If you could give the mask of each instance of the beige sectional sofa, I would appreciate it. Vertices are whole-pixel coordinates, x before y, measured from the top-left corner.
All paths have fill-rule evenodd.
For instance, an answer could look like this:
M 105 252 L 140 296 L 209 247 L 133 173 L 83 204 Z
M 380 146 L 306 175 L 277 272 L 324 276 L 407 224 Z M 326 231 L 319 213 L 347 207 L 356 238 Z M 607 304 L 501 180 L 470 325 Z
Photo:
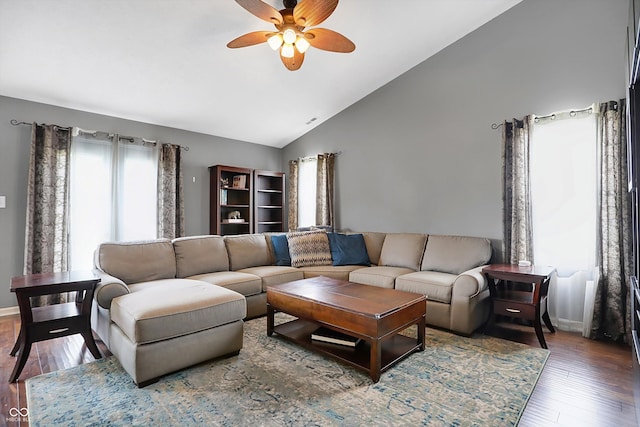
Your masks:
M 100 244 L 95 253 L 95 266 L 101 280 L 94 294 L 95 302 L 92 314 L 92 327 L 140 387 L 152 382 L 160 376 L 209 359 L 239 352 L 242 346 L 242 320 L 266 314 L 266 290 L 268 286 L 320 275 L 371 285 L 399 289 L 427 295 L 427 324 L 447 329 L 460 334 L 470 334 L 486 320 L 489 310 L 489 293 L 486 280 L 479 270 L 490 260 L 492 252 L 490 240 L 474 237 L 430 235 L 415 233 L 387 233 L 369 232 L 362 234 L 371 265 L 320 265 L 296 267 L 277 265 L 271 234 L 259 234 L 228 236 L 197 236 L 166 240 Z

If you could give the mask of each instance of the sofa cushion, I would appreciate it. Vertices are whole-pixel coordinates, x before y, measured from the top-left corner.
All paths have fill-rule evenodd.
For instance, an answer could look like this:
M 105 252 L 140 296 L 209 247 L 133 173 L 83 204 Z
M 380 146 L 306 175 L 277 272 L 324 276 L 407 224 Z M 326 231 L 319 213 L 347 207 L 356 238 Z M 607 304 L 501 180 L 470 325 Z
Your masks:
M 315 231 L 295 232 L 286 233 L 291 261 L 291 267 L 297 267 L 323 265 L 330 265 L 332 261 L 328 237 L 326 232 L 321 230 L 313 230 Z
M 370 261 L 373 264 L 378 265 L 382 247 L 387 233 L 377 232 L 364 232 L 360 234 L 362 234 L 364 239 Z
M 240 271 L 241 272 L 250 274 L 261 277 L 262 281 L 262 290 L 266 291 L 267 286 L 275 285 L 292 281 L 303 279 L 303 272 L 297 268 L 285 266 L 270 266 L 260 266 L 247 268 Z
M 382 248 L 378 265 L 409 268 L 413 270 L 419 270 L 424 251 L 427 238 L 426 234 L 410 233 L 388 233 L 385 238 Z
M 364 239 L 362 234 L 351 234 L 349 235 L 337 233 L 327 233 L 333 264 L 334 266 L 357 265 L 369 266 L 370 262 L 367 251 Z
M 286 234 L 282 234 L 278 235 L 270 235 L 271 243 L 273 248 L 275 259 L 275 265 L 280 266 L 291 266 L 291 260 L 290 256 L 288 243 Z
M 204 330 L 243 319 L 246 315 L 246 302 L 243 296 L 231 290 L 198 281 L 184 279 L 160 280 L 162 292 L 152 291 L 153 286 L 139 286 L 137 291 L 115 298 L 111 306 L 111 319 L 133 343 L 142 344 L 164 340 Z
M 96 250 L 95 261 L 96 267 L 110 275 L 122 280 L 127 285 L 140 282 L 171 278 L 176 278 L 176 265 L 173 245 L 168 238 L 148 241 L 118 242 L 101 243 Z
M 354 271 L 365 267 L 357 265 L 335 266 L 331 265 L 329 266 L 321 266 L 301 267 L 300 270 L 302 270 L 305 279 L 308 278 L 322 276 L 333 278 L 335 279 L 349 281 L 349 274 Z
M 261 234 L 247 234 L 243 235 L 225 236 L 224 239 L 228 254 L 230 263 L 230 270 L 239 270 L 250 267 L 266 265 L 271 265 L 271 257 L 265 236 Z
M 223 236 L 198 236 L 177 238 L 172 241 L 174 248 L 176 260 L 177 277 L 183 278 L 199 274 L 212 272 L 225 271 L 229 270 L 229 260 Z
M 349 276 L 349 281 L 357 283 L 387 288 L 394 288 L 396 277 L 413 272 L 413 270 L 408 268 L 400 267 L 373 266 L 371 267 L 365 267 L 352 271 Z
M 452 290 L 453 284 L 458 276 L 454 274 L 445 273 L 433 271 L 421 271 L 407 274 L 397 277 L 395 285 L 396 289 L 425 295 L 428 300 L 436 301 L 448 304 L 451 303 Z
M 216 272 L 200 274 L 188 277 L 190 279 L 203 281 L 229 289 L 239 293 L 245 296 L 250 296 L 258 294 L 262 292 L 262 279 L 255 275 L 242 272 L 230 271 L 219 271 L 221 272 Z
M 458 236 L 434 235 L 429 235 L 422 262 L 421 271 L 431 270 L 454 274 L 459 274 L 481 265 L 488 263 L 491 257 L 492 253 L 490 240 L 485 238 Z

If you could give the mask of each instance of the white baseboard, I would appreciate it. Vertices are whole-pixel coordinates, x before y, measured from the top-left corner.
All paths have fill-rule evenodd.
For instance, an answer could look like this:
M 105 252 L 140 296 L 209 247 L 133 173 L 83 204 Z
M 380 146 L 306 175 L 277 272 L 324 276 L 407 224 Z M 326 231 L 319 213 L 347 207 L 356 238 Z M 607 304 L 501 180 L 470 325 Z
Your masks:
M 19 307 L 17 306 L 13 306 L 15 307 L 1 308 L 0 309 L 0 317 L 12 315 L 19 314 Z

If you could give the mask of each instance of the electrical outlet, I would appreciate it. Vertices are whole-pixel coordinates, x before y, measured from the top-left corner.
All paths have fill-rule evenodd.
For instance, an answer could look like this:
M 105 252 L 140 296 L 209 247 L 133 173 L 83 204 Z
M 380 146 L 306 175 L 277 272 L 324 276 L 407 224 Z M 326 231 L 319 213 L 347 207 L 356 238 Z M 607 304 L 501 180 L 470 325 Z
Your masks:
M 0 196 L 0 209 L 2 209 L 6 208 L 6 196 L 2 195 L 4 196 Z

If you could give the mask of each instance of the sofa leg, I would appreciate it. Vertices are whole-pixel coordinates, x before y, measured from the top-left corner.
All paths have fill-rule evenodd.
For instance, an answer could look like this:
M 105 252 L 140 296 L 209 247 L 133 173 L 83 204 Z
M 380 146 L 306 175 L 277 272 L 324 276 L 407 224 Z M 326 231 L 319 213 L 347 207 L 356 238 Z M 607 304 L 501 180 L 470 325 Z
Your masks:
M 145 381 L 141 382 L 137 384 L 138 388 L 143 388 L 159 381 L 159 377 L 158 377 Z

